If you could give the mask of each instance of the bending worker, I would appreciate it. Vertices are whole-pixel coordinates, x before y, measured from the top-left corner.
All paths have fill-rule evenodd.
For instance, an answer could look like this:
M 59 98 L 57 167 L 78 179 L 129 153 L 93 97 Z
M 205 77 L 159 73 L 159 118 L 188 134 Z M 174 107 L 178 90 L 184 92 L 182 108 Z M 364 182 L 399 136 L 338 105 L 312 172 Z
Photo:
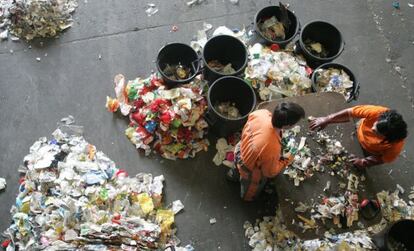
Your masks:
M 319 130 L 323 129 L 328 125 L 332 123 L 337 123 L 346 122 L 353 118 L 361 119 L 357 125 L 357 136 L 360 144 L 365 152 L 365 158 L 353 158 L 351 160 L 356 167 L 361 169 L 367 167 L 391 162 L 395 160 L 403 149 L 404 144 L 404 140 L 407 136 L 407 125 L 400 114 L 396 111 L 382 106 L 366 105 L 360 105 L 347 109 L 343 110 L 325 117 L 316 118 L 310 121 L 310 130 Z
M 305 117 L 305 113 L 303 108 L 297 104 L 293 103 L 281 103 L 274 109 L 273 114 L 267 110 L 263 109 L 252 112 L 248 117 L 248 120 L 243 129 L 240 142 L 236 145 L 235 152 L 235 164 L 236 168 L 230 170 L 227 174 L 228 178 L 234 180 L 239 179 L 241 184 L 241 197 L 247 201 L 252 201 L 258 196 L 264 187 L 268 178 L 274 177 L 280 173 L 293 159 L 293 155 L 288 154 L 287 158 L 283 158 L 281 141 L 282 133 L 282 129 L 288 129 L 297 123 L 300 119 Z

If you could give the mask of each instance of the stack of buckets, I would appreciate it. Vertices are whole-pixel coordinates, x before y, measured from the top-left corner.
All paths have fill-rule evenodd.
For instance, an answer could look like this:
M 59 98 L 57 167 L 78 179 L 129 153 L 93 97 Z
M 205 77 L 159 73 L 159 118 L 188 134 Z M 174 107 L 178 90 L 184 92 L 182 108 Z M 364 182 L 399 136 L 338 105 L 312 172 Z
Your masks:
M 178 43 L 168 44 L 159 50 L 157 61 L 157 68 L 164 80 L 165 84 L 168 88 L 173 88 L 193 80 L 196 75 L 202 73 L 209 86 L 208 95 L 208 110 L 205 117 L 210 126 L 211 131 L 220 137 L 225 137 L 235 132 L 240 131 L 247 120 L 248 115 L 255 109 L 257 101 L 255 91 L 243 78 L 244 71 L 248 62 L 248 53 L 245 45 L 237 38 L 227 35 L 217 35 L 207 41 L 200 57 L 189 45 Z M 335 26 L 323 21 L 314 21 L 307 24 L 301 29 L 299 21 L 294 13 L 288 10 L 289 27 L 286 31 L 285 40 L 271 41 L 262 34 L 258 26 L 259 22 L 273 16 L 280 19 L 282 10 L 277 6 L 269 6 L 260 10 L 255 17 L 255 39 L 264 44 L 277 44 L 282 48 L 293 41 L 297 34 L 301 33 L 295 45 L 295 52 L 303 55 L 309 66 L 319 69 L 333 67 L 342 69 L 349 74 L 354 83 L 352 99 L 356 99 L 359 86 L 354 75 L 345 65 L 329 63 L 341 54 L 344 49 L 344 44 L 341 33 Z M 191 69 L 188 79 L 176 80 L 169 79 L 163 71 L 167 64 L 180 64 L 185 65 Z M 235 104 L 241 114 L 239 118 L 233 119 L 225 117 L 218 112 L 214 106 L 218 103 L 230 101 Z M 306 47 L 304 42 L 307 38 L 319 42 L 325 46 L 329 52 L 328 58 L 321 58 L 313 55 Z M 207 64 L 212 60 L 217 60 L 221 62 L 231 63 L 235 71 L 233 74 L 227 75 L 221 73 L 212 68 Z M 317 91 L 314 83 L 312 88 Z M 311 77 L 315 83 L 315 76 Z

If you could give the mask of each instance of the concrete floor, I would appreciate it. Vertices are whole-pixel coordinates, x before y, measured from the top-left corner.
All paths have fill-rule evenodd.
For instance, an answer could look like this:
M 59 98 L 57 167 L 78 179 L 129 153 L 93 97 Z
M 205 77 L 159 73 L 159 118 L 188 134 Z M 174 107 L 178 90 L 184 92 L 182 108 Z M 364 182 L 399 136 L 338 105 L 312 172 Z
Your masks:
M 166 178 L 166 203 L 181 198 L 186 208 L 176 219 L 180 238 L 184 244 L 192 243 L 197 250 L 248 250 L 242 226 L 245 220 L 252 220 L 264 214 L 271 214 L 274 209 L 265 198 L 255 203 L 244 203 L 239 200 L 237 185 L 226 182 L 223 176 L 224 168 L 214 166 L 211 161 L 215 150 L 198 155 L 194 160 L 174 161 L 162 160 L 158 157 L 147 158 L 138 154 L 123 134 L 127 122 L 107 112 L 104 107 L 106 95 L 113 95 L 113 77 L 121 72 L 129 79 L 139 76 L 147 76 L 155 67 L 153 62 L 160 47 L 168 42 L 178 41 L 188 43 L 205 22 L 237 28 L 251 23 L 255 13 L 261 8 L 277 1 L 241 0 L 237 7 L 226 0 L 209 0 L 201 5 L 190 8 L 186 6 L 186 0 L 159 0 L 145 1 L 123 0 L 90 0 L 86 3 L 81 0 L 74 16 L 75 24 L 58 39 L 45 41 L 42 47 L 39 40 L 32 43 L 32 49 L 24 42 L 15 43 L 10 41 L 0 43 L 0 176 L 7 179 L 8 187 L 0 196 L 0 230 L 4 230 L 10 222 L 9 210 L 15 199 L 18 178 L 17 169 L 32 143 L 41 136 L 49 136 L 56 127 L 56 122 L 68 114 L 74 115 L 78 123 L 85 126 L 85 137 L 115 161 L 121 168 L 125 168 L 132 174 L 140 172 L 150 172 L 156 175 L 164 174 Z M 389 1 L 294 0 L 289 2 L 302 24 L 315 19 L 323 19 L 333 23 L 341 30 L 346 41 L 346 49 L 337 62 L 346 64 L 354 71 L 361 84 L 361 94 L 357 103 L 379 104 L 398 109 L 405 117 L 411 132 L 414 128 L 413 102 L 414 56 L 414 8 L 410 8 L 405 1 L 400 1 L 401 10 L 395 10 Z M 414 156 L 410 155 L 414 146 L 412 132 L 408 138 L 403 156 L 394 163 L 372 169 L 370 177 L 376 190 L 394 189 L 397 182 L 407 189 L 412 185 Z M 160 11 L 152 17 L 146 16 L 144 7 L 149 1 L 158 5 Z M 172 24 L 178 26 L 178 32 L 170 33 Z M 208 224 L 212 216 L 218 220 L 215 225 Z M 42 57 L 38 63 L 35 57 Z M 103 59 L 98 60 L 99 53 Z

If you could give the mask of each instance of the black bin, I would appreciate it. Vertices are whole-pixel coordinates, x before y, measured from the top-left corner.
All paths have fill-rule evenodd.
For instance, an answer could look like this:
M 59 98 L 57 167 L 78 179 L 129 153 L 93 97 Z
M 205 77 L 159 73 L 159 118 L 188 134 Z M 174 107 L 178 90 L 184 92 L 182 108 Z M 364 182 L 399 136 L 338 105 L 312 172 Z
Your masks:
M 325 63 L 314 70 L 311 77 L 312 85 L 312 90 L 315 92 L 319 92 L 319 89 L 316 83 L 316 79 L 318 75 L 318 70 L 321 69 L 327 69 L 332 68 L 339 69 L 345 71 L 349 76 L 351 81 L 352 80 L 353 81 L 353 85 L 350 96 L 346 102 L 350 102 L 354 100 L 357 100 L 359 95 L 360 84 L 357 80 L 357 79 L 351 70 L 346 66 L 341 64 L 335 63 Z
M 215 36 L 208 40 L 203 49 L 202 57 L 204 65 L 204 72 L 203 70 L 204 78 L 209 82 L 209 86 L 217 79 L 224 76 L 234 76 L 242 74 L 247 65 L 248 59 L 248 55 L 247 50 L 244 44 L 238 39 L 232 36 L 226 35 L 219 35 Z M 212 60 L 217 60 L 224 64 L 231 63 L 235 71 L 235 73 L 228 75 L 223 74 L 216 71 L 208 66 L 208 63 Z
M 195 76 L 199 73 L 200 66 L 200 62 L 198 59 L 198 55 L 193 48 L 188 45 L 180 43 L 170 43 L 161 48 L 158 54 L 156 64 L 158 70 L 161 75 L 165 85 L 169 88 L 173 88 L 178 86 L 189 82 L 193 80 Z M 171 79 L 163 72 L 167 64 L 174 65 L 180 64 L 190 68 L 190 72 L 189 77 L 185 79 L 181 79 L 177 80 Z
M 225 137 L 242 129 L 247 120 L 248 116 L 256 107 L 256 98 L 255 93 L 252 87 L 242 79 L 234 76 L 227 76 L 219 79 L 214 82 L 209 89 L 207 98 L 208 104 L 208 111 L 205 116 L 206 119 L 210 126 L 210 130 L 219 137 Z M 229 101 L 235 104 L 242 116 L 236 119 L 231 119 L 223 116 L 215 109 L 214 105 L 223 102 L 227 102 Z
M 269 6 L 264 8 L 257 12 L 256 17 L 255 15 L 254 25 L 256 32 L 260 37 L 262 41 L 258 41 L 267 44 L 278 44 L 281 48 L 285 47 L 288 43 L 292 41 L 299 32 L 300 28 L 300 23 L 298 19 L 295 14 L 291 11 L 287 9 L 288 16 L 289 22 L 290 20 L 290 25 L 285 35 L 285 40 L 273 40 L 266 38 L 260 30 L 258 25 L 261 21 L 274 16 L 280 21 L 281 15 L 281 11 L 279 6 Z
M 400 250 L 395 248 L 395 242 L 401 243 L 405 245 L 406 250 L 414 250 L 414 240 L 413 236 L 414 230 L 414 220 L 401 220 L 394 223 L 390 226 L 386 228 L 381 232 L 373 237 L 373 241 L 374 243 L 380 251 L 385 251 Z
M 336 58 L 343 52 L 344 48 L 344 43 L 342 35 L 340 31 L 333 25 L 327 22 L 323 21 L 314 21 L 305 25 L 301 31 L 299 39 L 296 44 L 296 53 L 301 53 L 306 58 L 307 64 L 313 68 L 315 68 L 325 63 L 333 61 Z M 310 39 L 317 42 L 319 42 L 329 51 L 328 57 L 324 58 L 317 56 L 313 54 L 306 48 L 305 43 L 306 39 Z

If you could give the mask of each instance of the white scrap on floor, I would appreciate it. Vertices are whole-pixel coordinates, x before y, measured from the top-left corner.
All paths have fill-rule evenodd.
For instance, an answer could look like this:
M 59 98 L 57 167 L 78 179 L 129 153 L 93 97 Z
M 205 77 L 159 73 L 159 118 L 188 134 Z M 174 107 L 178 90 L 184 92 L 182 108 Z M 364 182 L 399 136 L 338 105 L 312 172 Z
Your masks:
M 7 184 L 5 178 L 0 178 L 0 190 L 4 190 L 5 189 Z
M 211 225 L 215 224 L 217 222 L 216 218 L 210 218 L 210 220 L 209 221 Z

